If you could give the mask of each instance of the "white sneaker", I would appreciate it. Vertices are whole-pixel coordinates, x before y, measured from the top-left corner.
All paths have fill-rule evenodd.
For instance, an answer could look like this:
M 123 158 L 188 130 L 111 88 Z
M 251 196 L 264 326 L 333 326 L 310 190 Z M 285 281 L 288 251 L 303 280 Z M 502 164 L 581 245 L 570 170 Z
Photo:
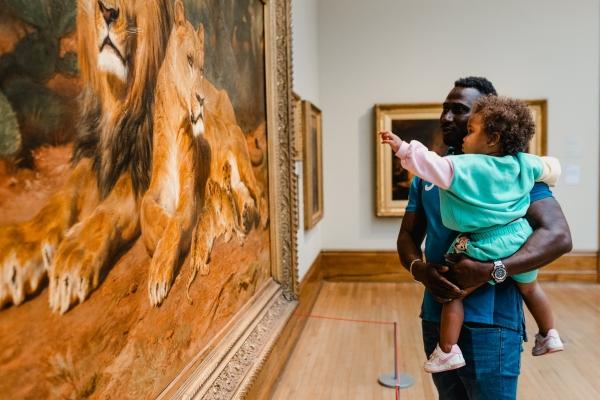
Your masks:
M 458 345 L 453 345 L 450 353 L 445 353 L 437 344 L 436 348 L 424 365 L 424 370 L 430 373 L 434 373 L 452 370 L 465 366 L 465 361 Z
M 558 332 L 554 329 L 550 329 L 545 337 L 540 334 L 539 333 L 535 335 L 535 345 L 532 351 L 532 356 L 538 356 L 543 355 L 547 353 L 551 353 L 561 351 L 565 348 L 559 336 Z

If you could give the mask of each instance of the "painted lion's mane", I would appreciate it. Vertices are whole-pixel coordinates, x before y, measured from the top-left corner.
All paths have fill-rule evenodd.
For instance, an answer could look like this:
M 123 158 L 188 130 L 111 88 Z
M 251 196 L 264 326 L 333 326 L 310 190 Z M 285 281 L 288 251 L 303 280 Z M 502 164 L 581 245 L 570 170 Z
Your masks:
M 103 79 L 97 69 L 97 41 L 95 36 L 93 8 L 97 2 L 88 0 L 79 2 L 77 10 L 78 55 L 82 81 L 85 85 L 80 96 L 80 120 L 72 157 L 73 165 L 85 157 L 91 158 L 101 199 L 109 194 L 119 178 L 125 173 L 129 173 L 136 196 L 142 194 L 148 187 L 150 180 L 152 152 L 152 132 L 154 88 L 171 28 L 171 5 L 168 0 L 126 1 L 122 11 L 127 18 L 128 50 L 125 56 L 129 71 L 124 95 L 116 100 L 111 94 L 107 79 Z M 114 118 L 105 118 L 106 114 L 118 116 Z

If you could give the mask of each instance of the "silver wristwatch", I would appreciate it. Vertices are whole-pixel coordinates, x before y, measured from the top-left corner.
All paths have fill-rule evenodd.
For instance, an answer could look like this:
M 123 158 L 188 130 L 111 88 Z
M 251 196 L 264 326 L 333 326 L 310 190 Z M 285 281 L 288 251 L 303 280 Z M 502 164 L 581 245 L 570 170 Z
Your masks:
M 506 268 L 502 261 L 498 260 L 493 262 L 493 269 L 491 273 L 491 277 L 496 283 L 500 283 L 504 281 L 507 277 L 507 273 Z

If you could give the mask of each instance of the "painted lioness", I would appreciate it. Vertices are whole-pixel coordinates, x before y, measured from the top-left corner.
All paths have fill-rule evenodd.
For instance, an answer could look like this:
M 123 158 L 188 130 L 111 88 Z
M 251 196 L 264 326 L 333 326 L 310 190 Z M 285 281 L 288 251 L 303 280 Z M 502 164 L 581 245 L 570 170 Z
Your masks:
M 149 254 L 152 258 L 149 274 L 148 287 L 150 300 L 153 305 L 159 305 L 166 296 L 182 257 L 188 252 L 192 233 L 203 198 L 210 165 L 210 148 L 207 141 L 202 137 L 204 130 L 203 112 L 204 98 L 199 86 L 203 78 L 204 54 L 203 50 L 204 28 L 201 24 L 196 32 L 185 18 L 183 4 L 176 0 L 174 8 L 174 25 L 169 38 L 163 64 L 159 72 L 155 94 L 153 138 L 152 172 L 150 186 L 142 200 L 140 214 L 143 241 Z
M 265 202 L 254 177 L 244 135 L 237 125 L 227 96 L 213 87 L 204 77 L 204 29 L 201 24 L 196 32 L 186 19 L 182 1 L 176 0 L 174 8 L 174 25 L 168 43 L 164 61 L 158 77 L 155 97 L 153 166 L 150 186 L 142 201 L 141 214 L 142 238 L 152 259 L 148 287 L 151 303 L 156 306 L 166 298 L 182 258 L 189 251 L 192 232 L 198 220 L 195 237 L 205 241 L 200 245 L 203 257 L 207 258 L 215 238 L 225 234 L 227 241 L 235 235 L 242 241 L 250 228 L 260 221 L 260 213 L 256 206 Z M 207 273 L 203 266 L 200 271 Z
M 77 301 L 82 302 L 99 283 L 102 272 L 106 270 L 115 254 L 139 236 L 139 202 L 150 181 L 152 145 L 153 91 L 172 24 L 172 0 L 79 0 L 77 6 L 78 59 L 83 89 L 80 100 L 80 123 L 72 157 L 72 169 L 66 185 L 51 196 L 48 202 L 32 220 L 0 227 L 0 306 L 7 303 L 20 304 L 29 295 L 37 292 L 47 274 L 49 281 L 49 302 L 53 311 L 64 313 Z

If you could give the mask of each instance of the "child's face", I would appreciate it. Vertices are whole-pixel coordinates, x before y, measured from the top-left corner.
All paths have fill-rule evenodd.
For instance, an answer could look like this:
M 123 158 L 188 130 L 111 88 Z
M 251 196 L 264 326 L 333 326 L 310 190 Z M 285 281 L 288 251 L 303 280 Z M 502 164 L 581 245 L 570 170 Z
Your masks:
M 483 154 L 491 154 L 496 150 L 494 146 L 490 146 L 490 138 L 485 132 L 483 127 L 481 115 L 475 113 L 470 116 L 467 126 L 467 134 L 463 140 L 463 146 L 462 148 L 464 153 Z

